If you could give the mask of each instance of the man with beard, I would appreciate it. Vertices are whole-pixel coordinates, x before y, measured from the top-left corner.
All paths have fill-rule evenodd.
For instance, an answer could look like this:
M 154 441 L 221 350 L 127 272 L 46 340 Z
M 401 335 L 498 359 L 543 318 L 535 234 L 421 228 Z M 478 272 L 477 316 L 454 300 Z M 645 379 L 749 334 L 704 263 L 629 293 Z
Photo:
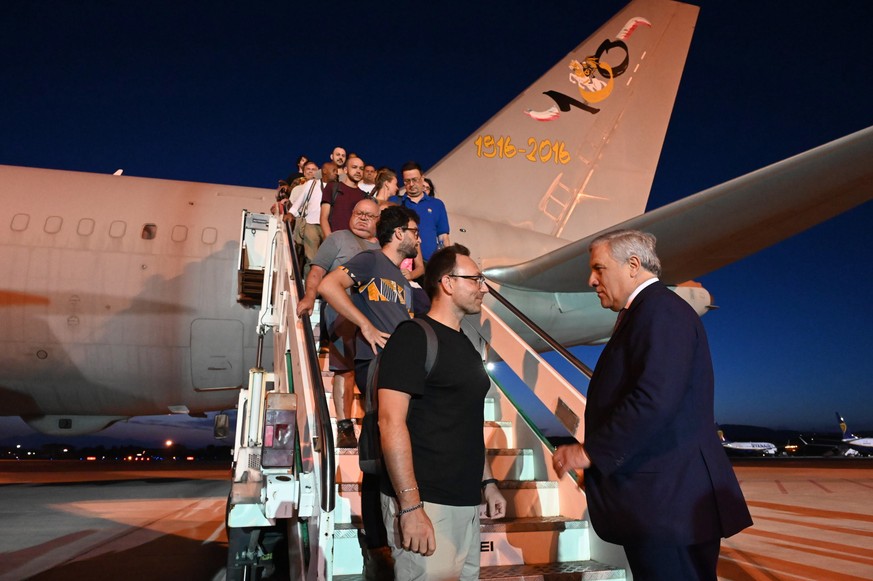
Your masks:
M 460 328 L 464 315 L 480 313 L 486 288 L 484 277 L 464 246 L 456 244 L 437 251 L 426 266 L 425 286 L 432 308 L 419 320 L 433 329 L 438 354 L 429 373 L 425 370 L 428 353 L 425 329 L 411 322 L 402 323 L 390 338 L 381 357 L 378 376 L 379 420 L 384 465 L 388 475 L 383 474 L 381 506 L 395 565 L 395 579 L 402 581 L 417 579 L 458 579 L 472 581 L 479 578 L 480 554 L 479 504 L 484 503 L 489 518 L 503 518 L 507 506 L 486 461 L 483 431 L 485 398 L 491 384 L 479 352 Z
M 412 311 L 412 290 L 409 282 L 398 267 L 405 258 L 413 258 L 418 254 L 419 216 L 413 211 L 400 206 L 391 206 L 382 210 L 375 234 L 382 249 L 363 251 L 326 276 L 319 287 L 320 294 L 337 313 L 358 327 L 355 358 L 355 379 L 358 386 L 365 389 L 368 365 L 399 324 L 410 318 Z M 365 579 L 385 578 L 391 575 L 393 567 L 385 529 L 381 516 L 379 475 L 364 473 L 361 489 L 362 518 L 367 552 L 365 556 Z
M 330 185 L 325 191 L 321 201 L 321 208 L 320 223 L 325 237 L 329 236 L 332 232 L 348 228 L 348 223 L 355 206 L 359 201 L 366 198 L 365 193 L 357 187 L 363 176 L 364 161 L 360 158 L 353 155 L 348 160 L 346 164 L 346 171 L 339 182 Z

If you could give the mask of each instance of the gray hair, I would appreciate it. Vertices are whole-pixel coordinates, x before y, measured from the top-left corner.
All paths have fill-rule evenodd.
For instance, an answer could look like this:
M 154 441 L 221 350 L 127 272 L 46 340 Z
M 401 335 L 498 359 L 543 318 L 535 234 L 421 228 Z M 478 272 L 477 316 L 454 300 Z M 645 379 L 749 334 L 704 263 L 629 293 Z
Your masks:
M 661 276 L 661 266 L 660 261 L 655 251 L 656 237 L 652 234 L 636 230 L 616 230 L 597 236 L 589 245 L 589 253 L 596 246 L 602 244 L 608 244 L 611 257 L 620 263 L 626 263 L 633 255 L 638 258 L 643 268 L 656 276 Z

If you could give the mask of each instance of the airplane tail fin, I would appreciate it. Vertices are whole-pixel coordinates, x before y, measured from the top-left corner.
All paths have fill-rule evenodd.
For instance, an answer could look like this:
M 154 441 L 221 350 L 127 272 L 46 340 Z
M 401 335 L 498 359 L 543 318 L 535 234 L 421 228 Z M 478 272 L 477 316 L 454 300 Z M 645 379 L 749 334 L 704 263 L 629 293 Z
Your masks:
M 634 0 L 598 30 L 427 172 L 452 213 L 481 217 L 574 241 L 644 212 L 699 9 L 691 5 L 665 0 Z
M 842 434 L 842 439 L 853 439 L 857 437 L 849 431 L 847 425 L 843 417 L 838 413 L 840 412 L 835 412 L 836 417 Z

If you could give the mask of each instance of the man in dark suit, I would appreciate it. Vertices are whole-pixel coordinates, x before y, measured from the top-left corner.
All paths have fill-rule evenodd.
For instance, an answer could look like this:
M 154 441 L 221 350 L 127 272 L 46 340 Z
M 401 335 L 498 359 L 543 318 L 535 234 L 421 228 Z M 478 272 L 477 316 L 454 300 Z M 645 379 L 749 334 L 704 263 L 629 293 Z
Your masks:
M 713 409 L 714 382 L 711 358 L 704 328 L 693 308 L 659 281 L 660 267 L 652 234 L 627 230 L 608 233 L 595 239 L 589 247 L 591 274 L 589 281 L 604 307 L 619 312 L 615 330 L 600 357 L 589 385 L 585 416 L 585 443 L 559 447 L 553 458 L 554 469 L 562 476 L 570 469 L 583 469 L 590 519 L 600 538 L 623 546 L 635 581 L 660 580 L 715 580 L 721 538 L 735 534 L 753 523 L 737 481 L 716 434 Z

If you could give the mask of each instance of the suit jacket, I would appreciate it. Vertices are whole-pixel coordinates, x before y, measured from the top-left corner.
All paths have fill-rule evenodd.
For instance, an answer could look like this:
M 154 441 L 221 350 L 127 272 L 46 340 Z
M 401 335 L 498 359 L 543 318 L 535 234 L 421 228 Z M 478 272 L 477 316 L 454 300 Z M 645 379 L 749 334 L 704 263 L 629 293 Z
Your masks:
M 585 414 L 585 447 L 593 466 L 583 473 L 590 515 L 595 531 L 606 541 L 624 545 L 645 542 L 684 545 L 695 544 L 729 536 L 753 524 L 733 470 L 716 435 L 713 407 L 714 385 L 712 364 L 707 338 L 699 317 L 686 302 L 658 281 L 639 292 L 600 356 L 590 383 Z

